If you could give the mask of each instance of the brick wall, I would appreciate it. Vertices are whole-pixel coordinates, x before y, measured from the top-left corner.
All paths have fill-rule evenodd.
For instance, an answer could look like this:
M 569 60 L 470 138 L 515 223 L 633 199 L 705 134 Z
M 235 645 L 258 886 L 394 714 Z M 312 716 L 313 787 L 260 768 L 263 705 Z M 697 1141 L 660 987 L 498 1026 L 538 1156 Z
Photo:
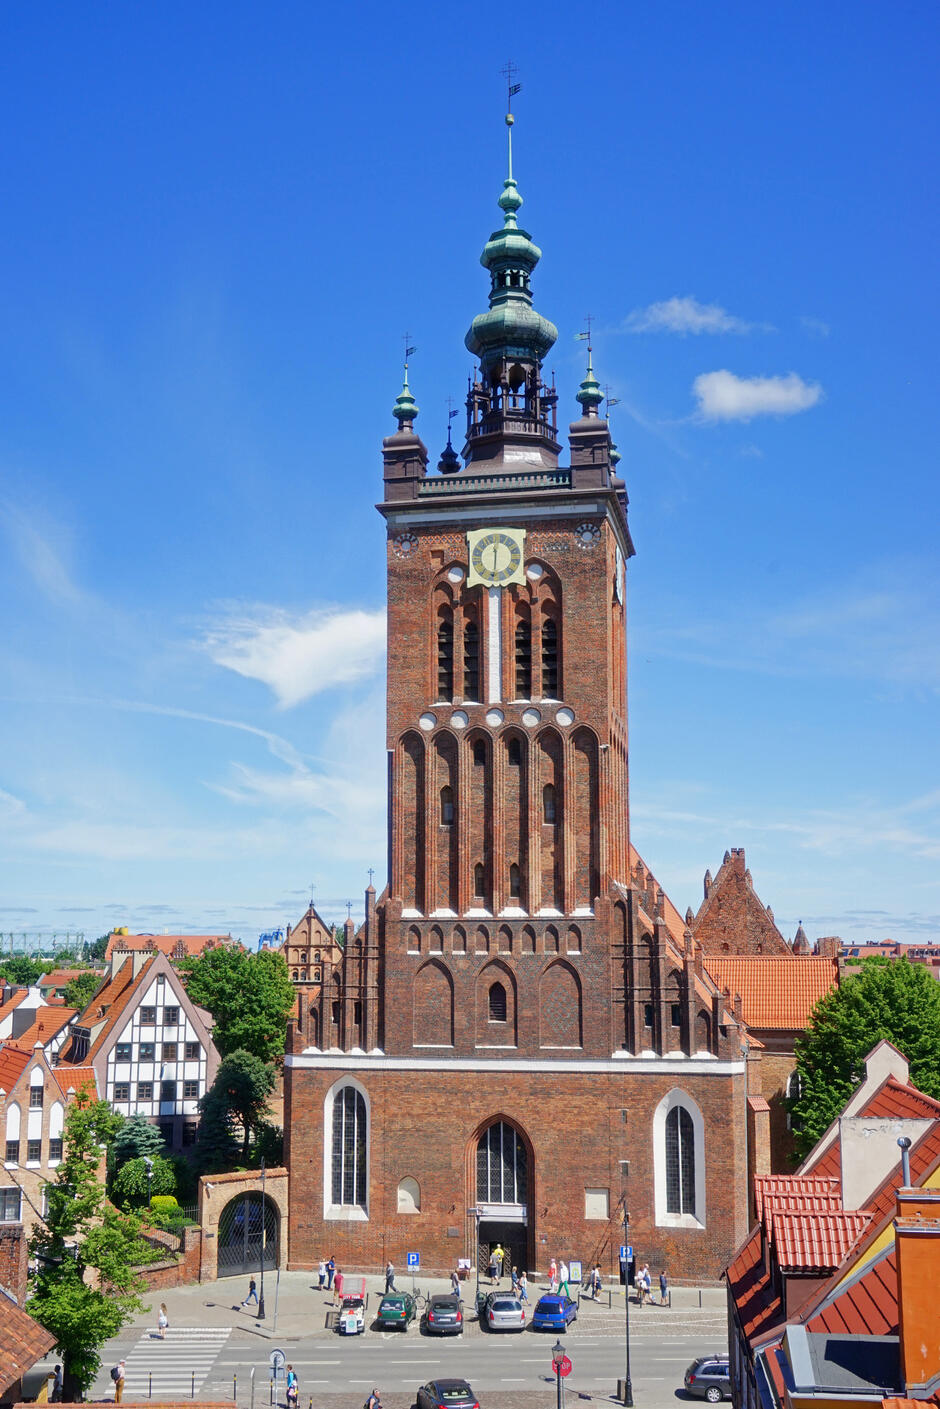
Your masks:
M 690 924 L 694 937 L 707 954 L 760 954 L 792 956 L 792 950 L 777 928 L 771 914 L 756 895 L 746 863 L 744 849 L 738 848 L 726 853 L 721 867 L 714 880 L 706 874 L 703 902 Z
M 15 1297 L 18 1304 L 22 1306 L 25 1300 L 27 1284 L 27 1247 L 28 1233 L 22 1224 L 10 1224 L 0 1223 L 0 1284 L 4 1287 Z

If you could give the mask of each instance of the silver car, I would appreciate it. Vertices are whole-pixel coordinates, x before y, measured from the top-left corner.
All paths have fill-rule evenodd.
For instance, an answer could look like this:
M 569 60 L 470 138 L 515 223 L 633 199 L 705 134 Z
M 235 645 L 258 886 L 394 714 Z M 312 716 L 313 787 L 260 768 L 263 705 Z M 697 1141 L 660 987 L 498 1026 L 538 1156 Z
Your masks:
M 525 1328 L 525 1309 L 523 1303 L 516 1297 L 508 1293 L 494 1292 L 486 1297 L 483 1320 L 488 1330 L 495 1331 L 511 1331 L 522 1332 Z

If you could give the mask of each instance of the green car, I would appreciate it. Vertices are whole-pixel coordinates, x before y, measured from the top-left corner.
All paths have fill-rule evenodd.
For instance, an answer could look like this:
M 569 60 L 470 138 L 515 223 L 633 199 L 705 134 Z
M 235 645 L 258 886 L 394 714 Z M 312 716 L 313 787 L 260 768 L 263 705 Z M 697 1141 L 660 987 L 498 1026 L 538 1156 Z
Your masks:
M 382 1328 L 399 1328 L 406 1331 L 411 1321 L 415 1319 L 417 1309 L 414 1296 L 403 1292 L 396 1292 L 384 1295 L 378 1307 L 377 1320 Z

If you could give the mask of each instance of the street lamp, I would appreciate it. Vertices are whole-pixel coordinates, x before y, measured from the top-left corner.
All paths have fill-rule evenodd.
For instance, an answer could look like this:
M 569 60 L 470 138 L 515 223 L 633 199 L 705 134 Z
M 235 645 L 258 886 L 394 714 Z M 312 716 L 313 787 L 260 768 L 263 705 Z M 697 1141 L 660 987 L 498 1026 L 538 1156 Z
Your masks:
M 144 1157 L 144 1161 L 147 1177 L 147 1198 L 148 1210 L 151 1205 L 151 1188 L 152 1182 L 153 1160 L 148 1157 Z
M 480 1223 L 482 1211 L 479 1206 L 475 1206 L 469 1210 L 475 1221 L 475 1246 L 473 1250 L 473 1254 L 476 1271 L 476 1280 L 475 1307 L 479 1315 L 479 1280 L 480 1276 L 479 1261 L 479 1254 L 480 1242 L 479 1235 Z
M 633 1409 L 634 1404 L 632 1386 L 630 1364 L 629 1285 L 629 1216 L 627 1206 L 627 1179 L 629 1171 L 629 1160 L 620 1160 L 622 1194 L 621 1200 L 623 1219 L 623 1236 L 627 1251 L 624 1263 L 625 1329 L 625 1381 L 623 1402 L 627 1409 Z
M 555 1344 L 552 1348 L 552 1363 L 556 1379 L 556 1409 L 561 1409 L 561 1370 L 562 1364 L 565 1358 L 565 1349 L 560 1340 L 556 1340 Z
M 265 1163 L 262 1157 L 260 1168 L 261 1184 L 261 1208 L 260 1273 L 260 1295 L 256 1319 L 265 1320 L 264 1281 L 265 1247 L 266 1221 L 265 1188 Z

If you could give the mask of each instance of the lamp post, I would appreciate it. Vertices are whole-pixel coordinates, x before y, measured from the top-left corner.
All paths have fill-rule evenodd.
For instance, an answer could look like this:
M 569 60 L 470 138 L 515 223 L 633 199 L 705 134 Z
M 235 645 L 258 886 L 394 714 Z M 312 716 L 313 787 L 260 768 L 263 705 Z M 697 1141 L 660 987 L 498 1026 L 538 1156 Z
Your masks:
M 475 1245 L 473 1251 L 473 1255 L 476 1274 L 475 1307 L 479 1315 L 479 1279 L 480 1275 L 479 1262 L 479 1248 L 480 1244 L 479 1233 L 481 1214 L 482 1211 L 478 1205 L 473 1207 L 470 1211 L 474 1218 L 475 1240 Z
M 260 1261 L 260 1294 L 256 1319 L 265 1320 L 264 1281 L 265 1247 L 266 1222 L 265 1185 L 265 1163 L 263 1157 L 260 1168 L 261 1182 L 261 1220 Z
M 625 1327 L 625 1383 L 623 1404 L 629 1409 L 633 1409 L 634 1404 L 632 1387 L 630 1361 L 629 1283 L 629 1215 L 627 1207 L 627 1179 L 629 1171 L 629 1161 L 620 1160 L 622 1194 L 621 1200 L 623 1219 L 623 1237 L 628 1250 L 624 1265 Z
M 151 1190 L 152 1180 L 153 1160 L 145 1156 L 144 1160 L 147 1177 L 147 1202 L 149 1210 L 151 1203 Z
M 552 1363 L 556 1379 L 556 1409 L 561 1409 L 561 1369 L 562 1363 L 565 1357 L 565 1349 L 560 1340 L 556 1340 L 556 1342 L 552 1349 Z

